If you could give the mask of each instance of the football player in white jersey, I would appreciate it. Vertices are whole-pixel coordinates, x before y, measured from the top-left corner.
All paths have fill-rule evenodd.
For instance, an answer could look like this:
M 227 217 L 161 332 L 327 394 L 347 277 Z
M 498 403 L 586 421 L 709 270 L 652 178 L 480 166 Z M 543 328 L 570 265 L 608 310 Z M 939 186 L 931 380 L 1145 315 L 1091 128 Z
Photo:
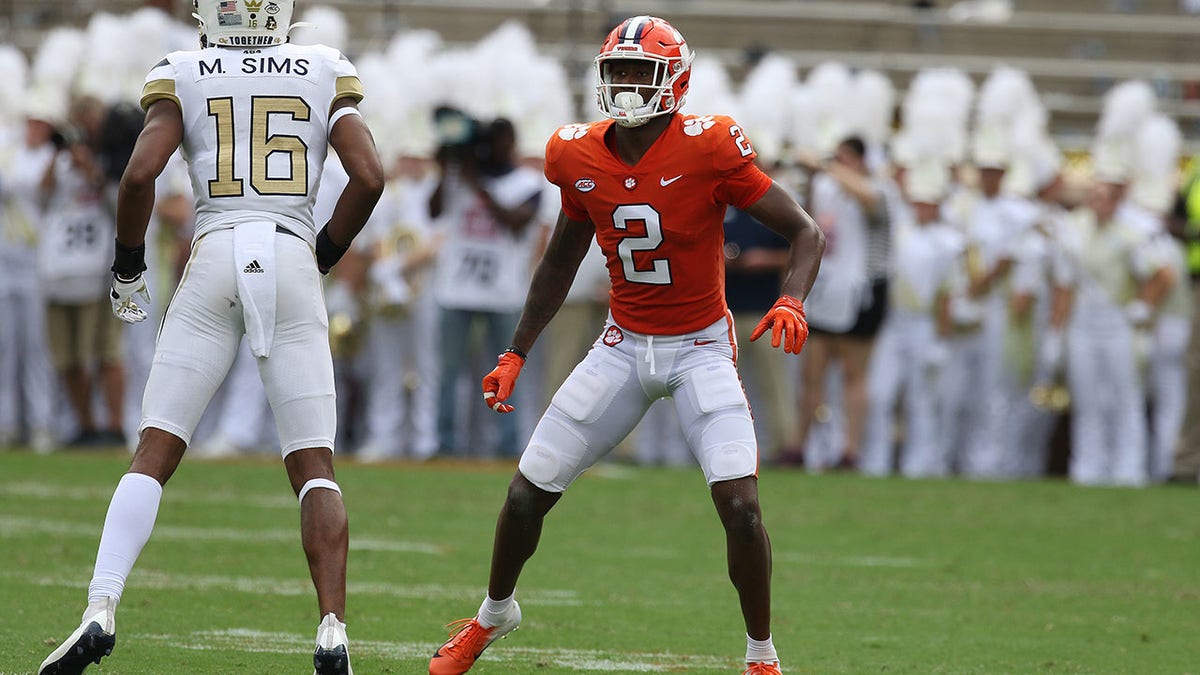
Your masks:
M 288 476 L 300 502 L 301 534 L 322 616 L 314 657 L 315 673 L 347 675 L 351 672 L 343 622 L 348 534 L 345 511 L 333 473 L 332 450 L 336 423 L 333 372 L 319 278 L 337 262 L 366 221 L 383 190 L 384 175 L 372 138 L 356 107 L 363 94 L 354 66 L 333 48 L 287 44 L 294 0 L 195 0 L 203 50 L 168 54 L 148 75 L 142 99 L 147 119 L 121 183 L 112 300 L 115 315 L 130 324 L 146 318 L 134 295 L 145 296 L 144 234 L 153 206 L 155 179 L 181 143 L 196 195 L 196 231 L 187 268 L 166 313 L 146 388 L 139 444 L 130 469 L 118 485 L 109 506 L 82 624 L 41 664 L 39 675 L 77 673 L 110 653 L 115 643 L 114 613 L 133 564 L 152 531 L 164 485 L 180 462 L 198 419 L 229 368 L 244 334 L 248 338 L 274 411 Z M 311 209 L 329 144 L 338 152 L 350 178 L 328 222 L 318 232 Z

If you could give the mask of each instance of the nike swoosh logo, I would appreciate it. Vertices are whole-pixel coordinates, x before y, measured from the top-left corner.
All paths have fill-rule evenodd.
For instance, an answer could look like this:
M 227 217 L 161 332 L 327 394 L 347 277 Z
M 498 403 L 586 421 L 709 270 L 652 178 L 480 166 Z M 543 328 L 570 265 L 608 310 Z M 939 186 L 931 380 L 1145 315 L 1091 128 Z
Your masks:
M 703 340 L 697 339 L 693 342 L 695 346 L 703 346 L 716 343 L 716 339 L 710 340 Z
M 664 178 L 666 177 L 660 178 L 660 185 L 664 187 L 669 185 L 683 177 L 682 175 L 677 175 L 679 176 L 669 179 Z

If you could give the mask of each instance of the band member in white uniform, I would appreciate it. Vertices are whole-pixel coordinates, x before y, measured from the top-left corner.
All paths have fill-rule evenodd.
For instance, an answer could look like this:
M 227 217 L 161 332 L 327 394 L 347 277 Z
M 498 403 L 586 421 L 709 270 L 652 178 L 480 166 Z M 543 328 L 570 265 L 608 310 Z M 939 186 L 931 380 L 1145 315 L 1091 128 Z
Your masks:
M 963 235 L 941 218 L 941 205 L 950 185 L 949 168 L 939 160 L 918 162 L 905 172 L 905 192 L 911 202 L 911 217 L 903 217 L 894 224 L 890 310 L 872 356 L 868 384 L 871 400 L 861 470 L 868 475 L 889 475 L 895 465 L 907 477 L 943 476 L 949 473 L 937 418 L 938 379 L 945 364 L 944 335 L 939 335 L 939 319 L 948 316 L 949 288 L 955 269 L 966 249 Z M 905 434 L 898 463 L 892 461 L 893 415 L 900 397 L 904 399 L 903 414 Z M 948 324 L 941 319 L 941 332 L 948 331 Z
M 58 444 L 53 428 L 53 403 L 56 390 L 53 371 L 46 348 L 46 329 L 43 291 L 39 288 L 35 253 L 42 210 L 37 199 L 37 185 L 56 153 L 51 138 L 54 131 L 48 112 L 38 112 L 30 102 L 22 134 L 14 136 L 0 163 L 0 263 L 5 273 L 0 275 L 0 316 L 6 317 L 0 324 L 0 447 L 15 442 L 24 426 L 28 441 L 37 452 L 48 452 Z

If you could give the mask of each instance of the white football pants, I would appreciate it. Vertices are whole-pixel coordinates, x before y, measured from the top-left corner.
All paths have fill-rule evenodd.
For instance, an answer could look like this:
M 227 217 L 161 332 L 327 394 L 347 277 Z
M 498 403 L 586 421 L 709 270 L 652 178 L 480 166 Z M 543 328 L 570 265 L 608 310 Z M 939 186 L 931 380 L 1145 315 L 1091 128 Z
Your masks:
M 704 472 L 708 484 L 757 475 L 757 444 L 748 404 L 735 368 L 736 345 L 729 316 L 700 331 L 678 336 L 649 336 L 622 330 L 611 322 L 590 351 L 554 395 L 550 406 L 536 427 L 519 463 L 520 472 L 535 485 L 550 492 L 562 492 L 584 471 L 605 456 L 639 423 L 654 400 L 671 397 L 689 447 Z
M 153 427 L 172 433 L 189 443 L 197 422 L 232 365 L 245 332 L 245 318 L 238 294 L 237 274 L 247 273 L 234 265 L 233 230 L 220 230 L 207 234 L 195 243 L 185 274 L 168 309 L 145 391 L 142 428 Z M 336 429 L 336 411 L 332 361 L 328 339 L 328 316 L 312 250 L 305 241 L 287 234 L 275 234 L 275 270 L 276 283 L 275 330 L 270 356 L 255 359 L 274 414 L 284 456 L 297 449 L 316 447 L 333 448 Z

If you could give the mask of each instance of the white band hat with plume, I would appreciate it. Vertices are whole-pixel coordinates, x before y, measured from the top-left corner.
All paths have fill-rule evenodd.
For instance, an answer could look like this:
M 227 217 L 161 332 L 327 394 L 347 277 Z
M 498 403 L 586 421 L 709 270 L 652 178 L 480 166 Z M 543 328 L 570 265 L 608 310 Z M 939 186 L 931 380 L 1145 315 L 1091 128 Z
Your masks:
M 1027 73 L 1007 66 L 999 66 L 991 72 L 981 87 L 976 104 L 976 114 L 971 146 L 971 161 L 979 168 L 1007 169 L 1011 161 L 1011 149 L 1014 124 L 1022 113 L 1042 104 Z
M 1129 198 L 1144 208 L 1159 214 L 1168 213 L 1173 207 L 1177 192 L 1179 160 L 1182 142 L 1182 137 L 1178 125 L 1171 119 L 1160 112 L 1147 117 L 1136 132 L 1132 183 L 1130 187 Z
M 1120 184 L 1128 183 L 1133 173 L 1136 135 L 1142 124 L 1156 111 L 1157 101 L 1153 90 L 1148 83 L 1137 79 L 1116 84 L 1105 96 L 1102 112 L 1097 124 L 1097 131 L 1092 150 L 1093 177 L 1099 181 Z
M 771 162 L 782 159 L 789 137 L 793 106 L 798 86 L 797 67 L 791 59 L 777 53 L 769 53 L 763 57 L 745 77 L 740 93 L 737 112 L 724 112 L 733 115 L 746 131 L 759 155 L 766 161 Z M 700 83 L 700 78 L 693 78 L 689 103 Z

